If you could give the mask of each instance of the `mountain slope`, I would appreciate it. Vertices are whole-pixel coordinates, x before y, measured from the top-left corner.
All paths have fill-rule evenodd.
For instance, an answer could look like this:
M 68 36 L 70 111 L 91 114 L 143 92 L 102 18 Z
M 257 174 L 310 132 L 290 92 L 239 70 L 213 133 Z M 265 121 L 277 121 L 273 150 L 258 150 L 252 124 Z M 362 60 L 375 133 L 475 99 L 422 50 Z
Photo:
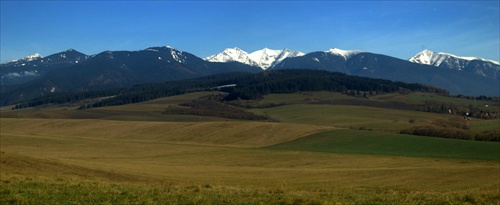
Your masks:
M 48 72 L 62 68 L 68 67 L 86 61 L 90 57 L 84 54 L 73 49 L 68 49 L 68 50 L 54 54 L 44 57 L 38 54 L 31 55 L 21 59 L 11 61 L 6 63 L 0 64 L 1 85 L 4 86 L 14 85 L 24 83 L 45 76 Z
M 295 69 L 302 68 L 326 70 L 342 72 L 347 74 L 361 76 L 414 83 L 418 83 L 436 86 L 449 90 L 453 94 L 461 94 L 475 96 L 482 95 L 495 96 L 499 96 L 500 90 L 499 85 L 497 80 L 454 70 L 446 69 L 438 69 L 434 66 L 420 64 L 407 61 L 388 56 L 359 51 L 345 51 L 338 49 L 331 49 L 324 52 L 314 52 L 298 57 L 286 59 L 271 69 Z
M 484 95 L 491 96 L 500 96 L 499 75 L 499 69 L 498 62 L 490 61 L 479 58 L 459 57 L 449 54 L 424 51 L 412 58 L 411 62 L 383 55 L 354 50 L 342 50 L 337 48 L 305 54 L 286 49 L 280 50 L 263 49 L 249 54 L 239 48 L 227 49 L 221 53 L 210 57 L 205 60 L 183 51 L 167 47 L 153 47 L 137 51 L 106 51 L 95 55 L 89 56 L 71 49 L 45 57 L 34 55 L 18 60 L 0 64 L 1 83 L 0 90 L 2 94 L 0 101 L 1 105 L 9 104 L 56 92 L 94 90 L 126 86 L 143 83 L 152 83 L 200 77 L 221 73 L 240 72 L 260 72 L 264 69 L 272 70 L 281 69 L 315 69 L 342 72 L 347 74 L 405 82 L 427 84 L 443 88 L 449 90 L 451 94 L 460 94 L 474 96 Z
M 457 70 L 465 72 L 472 74 L 494 79 L 500 79 L 500 63 L 495 61 L 485 59 L 477 57 L 462 57 L 442 52 L 438 53 L 426 49 L 409 59 L 410 62 L 434 66 L 447 69 Z
M 106 51 L 91 57 L 83 62 L 75 63 L 63 69 L 58 69 L 48 73 L 42 77 L 35 79 L 26 83 L 2 88 L 2 95 L 1 104 L 9 104 L 20 100 L 32 98 L 54 92 L 80 91 L 102 89 L 126 86 L 142 83 L 152 83 L 184 79 L 206 76 L 219 73 L 234 72 L 259 72 L 261 69 L 236 62 L 226 63 L 207 62 L 189 53 L 185 52 L 169 47 L 152 47 L 138 51 Z

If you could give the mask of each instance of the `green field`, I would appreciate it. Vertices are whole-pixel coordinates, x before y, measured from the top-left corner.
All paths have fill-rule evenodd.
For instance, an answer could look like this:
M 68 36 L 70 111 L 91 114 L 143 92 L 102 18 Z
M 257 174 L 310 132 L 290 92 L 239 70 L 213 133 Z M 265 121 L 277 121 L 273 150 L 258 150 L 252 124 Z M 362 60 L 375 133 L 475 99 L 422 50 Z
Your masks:
M 472 130 L 477 131 L 483 131 L 490 130 L 499 129 L 500 125 L 500 119 L 494 119 L 496 120 L 491 120 L 478 122 L 473 124 L 471 128 Z
M 245 110 L 278 119 L 282 122 L 268 122 L 248 121 L 202 116 L 161 114 L 166 108 L 214 93 L 208 92 L 175 96 L 142 103 L 94 109 L 78 110 L 74 107 L 52 107 L 3 112 L 0 121 L 0 204 L 497 204 L 500 200 L 500 143 L 459 140 L 397 134 L 399 130 L 417 125 L 425 125 L 437 119 L 448 120 L 449 115 L 357 105 L 316 104 L 320 102 L 357 100 L 352 97 L 336 93 L 320 92 L 283 95 L 270 95 L 259 101 L 243 102 L 254 105 L 265 105 L 287 101 L 286 105 L 266 108 L 245 108 Z M 473 132 L 500 129 L 499 120 L 473 119 L 471 128 Z M 386 100 L 415 101 L 412 96 L 388 95 L 373 100 L 378 102 Z
M 263 109 L 253 109 L 254 113 L 268 115 L 281 120 L 286 123 L 292 123 L 316 125 L 340 127 L 345 128 L 359 128 L 370 129 L 379 131 L 394 132 L 399 132 L 399 130 L 420 124 L 429 123 L 436 119 L 446 119 L 450 116 L 422 112 L 369 107 L 344 105 L 299 105 L 288 105 Z M 416 123 L 408 123 L 413 119 Z
M 469 141 L 427 137 L 374 132 L 370 131 L 354 130 L 346 129 L 324 132 L 268 147 L 274 149 L 296 150 L 311 151 L 354 154 L 381 155 L 386 155 L 412 157 L 472 159 L 500 161 L 500 147 L 498 143 L 494 142 L 489 142 Z

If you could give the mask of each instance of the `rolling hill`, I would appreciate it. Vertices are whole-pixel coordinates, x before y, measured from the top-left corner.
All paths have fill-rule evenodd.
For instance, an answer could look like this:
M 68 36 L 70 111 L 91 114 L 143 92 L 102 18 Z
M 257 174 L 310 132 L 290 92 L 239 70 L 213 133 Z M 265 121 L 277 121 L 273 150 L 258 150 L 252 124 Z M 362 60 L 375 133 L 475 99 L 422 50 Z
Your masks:
M 194 92 L 130 104 L 83 109 L 77 104 L 49 104 L 44 106 L 14 110 L 2 110 L 0 126 L 2 149 L 0 155 L 0 203 L 55 203 L 59 202 L 135 204 L 139 201 L 148 204 L 167 203 L 232 203 L 259 204 L 263 202 L 274 204 L 330 203 L 381 204 L 427 203 L 431 204 L 474 203 L 488 204 L 495 203 L 498 197 L 498 182 L 490 179 L 498 177 L 498 142 L 483 142 L 399 134 L 398 130 L 416 126 L 429 125 L 455 117 L 455 114 L 420 111 L 411 108 L 433 100 L 442 105 L 451 102 L 464 107 L 471 105 L 489 111 L 498 110 L 498 100 L 457 98 L 434 93 L 414 92 L 405 93 L 395 92 L 367 96 L 325 91 L 307 91 L 267 94 L 257 99 L 230 101 L 225 106 L 275 118 L 281 122 L 274 122 L 185 114 L 170 114 L 164 110 L 181 107 L 187 109 L 190 102 L 215 99 L 228 94 L 215 90 L 207 92 Z M 499 130 L 498 119 L 471 118 L 470 132 L 479 133 L 489 130 Z M 273 72 L 267 72 L 272 80 Z

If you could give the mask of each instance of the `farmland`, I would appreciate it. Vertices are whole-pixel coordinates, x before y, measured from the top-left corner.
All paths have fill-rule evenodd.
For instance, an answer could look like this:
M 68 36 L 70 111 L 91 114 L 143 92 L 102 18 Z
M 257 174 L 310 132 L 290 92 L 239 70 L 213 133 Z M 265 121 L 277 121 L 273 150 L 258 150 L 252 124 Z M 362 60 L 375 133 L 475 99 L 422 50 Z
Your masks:
M 269 95 L 258 101 L 241 102 L 249 112 L 278 119 L 280 122 L 250 121 L 209 116 L 179 115 L 164 114 L 164 110 L 218 92 L 202 92 L 158 99 L 136 104 L 80 110 L 75 107 L 50 107 L 2 112 L 0 145 L 1 161 L 0 174 L 1 178 L 0 199 L 2 204 L 51 204 L 65 202 L 73 204 L 228 204 L 461 204 L 496 204 L 500 199 L 500 166 L 500 147 L 498 142 L 482 142 L 397 134 L 399 130 L 432 122 L 437 119 L 449 119 L 450 115 L 391 108 L 378 106 L 368 106 L 372 102 L 421 102 L 420 98 L 429 96 L 402 95 L 380 96 L 372 99 L 356 98 L 337 93 L 319 92 Z M 472 119 L 471 132 L 500 129 L 498 120 Z M 265 107 L 271 103 L 278 104 L 283 101 L 285 105 Z M 367 103 L 355 105 L 344 103 L 353 101 Z

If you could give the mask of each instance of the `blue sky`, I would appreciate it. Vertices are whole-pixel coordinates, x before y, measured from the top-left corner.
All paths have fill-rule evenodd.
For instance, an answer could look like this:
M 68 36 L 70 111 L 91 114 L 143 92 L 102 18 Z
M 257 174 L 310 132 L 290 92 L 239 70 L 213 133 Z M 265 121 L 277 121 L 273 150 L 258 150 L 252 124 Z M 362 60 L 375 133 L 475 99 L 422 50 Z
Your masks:
M 264 48 L 277 49 L 287 48 L 303 52 L 324 51 L 330 48 L 338 48 L 346 50 L 359 50 L 388 55 L 403 59 L 407 59 L 424 49 L 455 54 L 461 56 L 477 56 L 498 61 L 500 57 L 499 1 L 323 1 L 146 1 L 2 1 L 0 19 L 0 62 L 5 62 L 38 52 L 45 56 L 72 48 L 89 55 L 108 50 L 139 50 L 155 46 L 170 46 L 203 57 L 218 53 L 229 47 L 238 47 L 248 52 Z

